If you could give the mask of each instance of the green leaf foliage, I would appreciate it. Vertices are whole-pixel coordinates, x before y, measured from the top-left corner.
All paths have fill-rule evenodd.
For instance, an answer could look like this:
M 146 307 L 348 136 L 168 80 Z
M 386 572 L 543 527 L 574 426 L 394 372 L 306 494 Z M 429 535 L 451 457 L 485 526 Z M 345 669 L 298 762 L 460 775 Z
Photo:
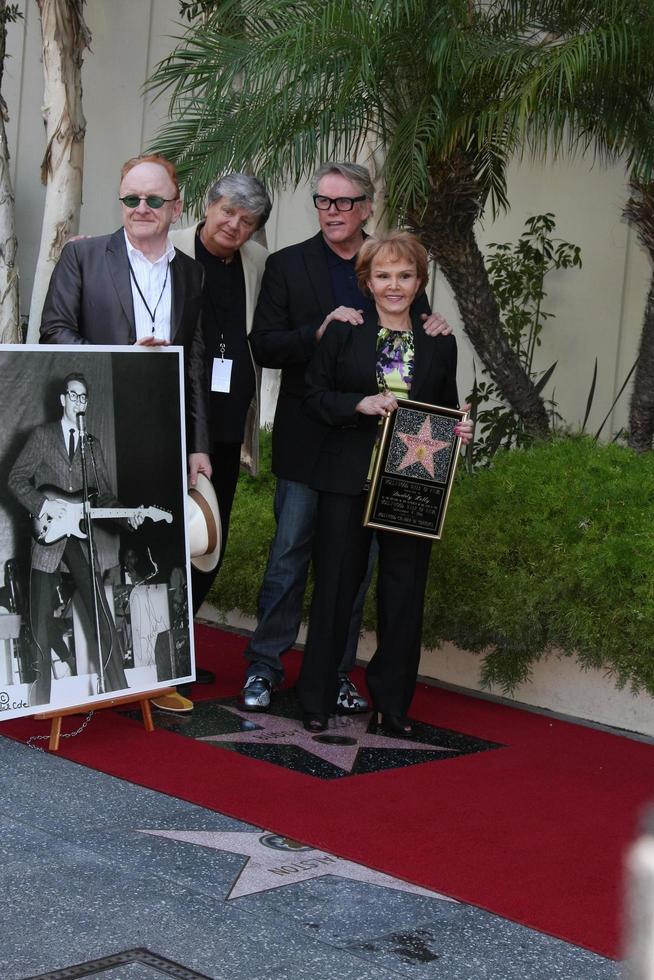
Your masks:
M 654 527 L 651 520 L 654 497 L 654 458 L 617 445 L 600 445 L 589 437 L 573 437 L 497 454 L 490 468 L 468 473 L 461 467 L 449 504 L 443 539 L 434 543 L 425 607 L 423 646 L 434 649 L 447 640 L 481 655 L 482 680 L 508 692 L 528 678 L 533 664 L 552 648 L 577 657 L 582 666 L 603 669 L 619 684 L 654 692 Z M 273 510 L 274 478 L 269 474 L 270 436 L 264 433 L 264 475 L 256 480 L 242 474 L 233 510 L 226 558 L 211 597 L 221 610 L 235 609 L 255 617 L 257 597 L 274 528 Z M 374 601 L 370 595 L 366 612 L 366 626 L 374 629 Z
M 191 21 L 171 55 L 157 66 L 147 85 L 152 92 L 168 97 L 170 118 L 151 146 L 176 161 L 188 204 L 199 205 L 207 187 L 221 172 L 251 168 L 272 188 L 308 176 L 318 161 L 351 158 L 381 150 L 390 219 L 426 210 L 440 164 L 464 153 L 480 190 L 480 207 L 489 196 L 494 208 L 507 206 L 505 168 L 512 153 L 589 149 L 611 159 L 625 153 L 636 170 L 646 171 L 654 159 L 654 127 L 652 123 L 654 10 L 642 0 L 276 0 L 200 0 L 181 3 L 181 13 Z
M 261 430 L 261 468 L 259 476 L 255 478 L 245 472 L 241 472 L 231 517 L 227 547 L 224 561 L 209 598 L 223 611 L 235 610 L 249 616 L 256 616 L 258 591 L 262 580 L 269 548 L 274 532 L 273 500 L 276 480 L 271 471 L 271 437 L 269 432 Z
M 537 393 L 542 392 L 556 369 L 556 361 L 544 371 L 534 370 L 534 355 L 541 342 L 540 336 L 545 324 L 555 316 L 544 309 L 543 302 L 546 298 L 545 280 L 550 274 L 582 265 L 580 247 L 552 236 L 556 226 L 555 215 L 548 213 L 532 216 L 525 221 L 525 230 L 516 243 L 490 243 L 485 259 L 493 291 L 500 313 L 501 327 L 510 347 L 516 354 L 528 377 L 532 379 Z M 533 436 L 527 431 L 521 419 L 502 398 L 500 388 L 491 380 L 477 381 L 475 376 L 474 387 L 467 400 L 476 410 L 476 439 L 468 451 L 472 466 L 487 465 L 499 448 L 524 447 L 533 442 Z M 547 401 L 553 432 L 561 420 L 554 401 Z M 590 396 L 587 409 L 587 417 L 592 403 Z M 482 377 L 488 373 L 482 369 Z
M 23 18 L 23 14 L 18 3 L 7 3 L 3 1 L 0 5 L 0 29 L 3 28 L 6 24 L 15 22 Z
M 508 690 L 529 677 L 531 665 L 552 647 L 577 657 L 583 666 L 606 669 L 620 683 L 654 692 L 654 661 L 651 638 L 654 634 L 654 531 L 651 518 L 654 495 L 654 461 L 651 454 L 638 454 L 614 444 L 601 446 L 589 437 L 574 437 L 496 455 L 491 468 L 460 475 L 453 493 L 442 542 L 435 544 L 425 614 L 423 645 L 432 647 L 447 639 L 466 649 L 484 653 L 482 678 Z

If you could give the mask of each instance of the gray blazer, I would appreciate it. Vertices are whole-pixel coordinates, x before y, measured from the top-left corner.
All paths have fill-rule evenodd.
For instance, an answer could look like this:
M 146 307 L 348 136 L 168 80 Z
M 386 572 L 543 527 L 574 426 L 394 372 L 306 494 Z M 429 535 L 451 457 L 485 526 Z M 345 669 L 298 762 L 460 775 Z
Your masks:
M 132 293 L 124 232 L 122 228 L 113 234 L 80 240 L 66 244 L 53 271 L 43 310 L 40 332 L 40 343 L 65 344 L 130 345 L 136 340 Z M 187 440 L 189 452 L 209 452 L 208 403 L 205 379 L 205 353 L 201 322 L 203 270 L 200 264 L 177 250 L 171 265 L 172 304 L 171 309 L 171 344 L 183 346 L 185 363 Z

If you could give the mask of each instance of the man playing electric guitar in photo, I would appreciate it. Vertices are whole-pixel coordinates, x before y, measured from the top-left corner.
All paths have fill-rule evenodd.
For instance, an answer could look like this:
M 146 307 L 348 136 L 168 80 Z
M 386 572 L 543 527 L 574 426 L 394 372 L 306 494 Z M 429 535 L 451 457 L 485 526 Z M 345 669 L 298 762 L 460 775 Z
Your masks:
M 90 395 L 88 385 L 82 374 L 68 374 L 62 384 L 60 399 L 63 410 L 61 420 L 36 427 L 29 436 L 8 477 L 9 488 L 34 519 L 35 540 L 32 545 L 30 581 L 30 621 L 36 652 L 36 679 L 30 691 L 30 705 L 47 704 L 50 700 L 52 671 L 49 626 L 56 603 L 57 574 L 63 562 L 71 574 L 90 622 L 96 624 L 89 551 L 84 526 L 79 523 L 83 513 L 82 497 L 77 495 L 83 486 L 82 449 L 79 439 L 84 439 L 88 487 L 97 488 L 96 506 L 117 509 L 97 516 L 124 517 L 132 529 L 138 528 L 148 514 L 145 508 L 124 510 L 112 492 L 102 448 L 97 438 L 86 434 L 85 417 Z M 123 649 L 106 599 L 100 567 L 94 561 L 102 661 L 97 664 L 101 693 L 119 691 L 128 687 L 123 665 Z

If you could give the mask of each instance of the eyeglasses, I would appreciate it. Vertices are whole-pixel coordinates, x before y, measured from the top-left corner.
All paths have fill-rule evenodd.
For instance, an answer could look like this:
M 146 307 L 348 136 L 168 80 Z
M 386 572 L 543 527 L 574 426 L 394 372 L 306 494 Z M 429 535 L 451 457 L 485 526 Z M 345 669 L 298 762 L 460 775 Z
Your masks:
M 355 203 L 366 200 L 366 195 L 361 195 L 357 197 L 340 197 L 335 199 L 322 195 L 313 194 L 313 200 L 315 208 L 326 211 L 330 208 L 332 204 L 341 212 L 351 211 Z
M 77 393 L 71 390 L 67 390 L 66 395 L 75 403 L 79 403 L 83 405 L 87 403 L 88 399 L 86 393 Z
M 160 209 L 165 203 L 169 203 L 177 199 L 168 199 L 155 195 L 150 195 L 142 197 L 135 195 L 127 195 L 119 199 L 127 208 L 131 209 L 138 208 L 140 201 L 145 201 L 148 207 L 155 210 Z

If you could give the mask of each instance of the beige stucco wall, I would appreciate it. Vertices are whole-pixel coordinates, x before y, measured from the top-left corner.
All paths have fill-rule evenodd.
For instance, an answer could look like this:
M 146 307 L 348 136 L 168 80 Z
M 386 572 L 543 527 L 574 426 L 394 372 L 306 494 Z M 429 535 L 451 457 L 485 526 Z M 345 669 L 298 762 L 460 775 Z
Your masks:
M 604 168 L 589 161 L 537 164 L 514 163 L 508 176 L 512 211 L 495 222 L 488 219 L 478 233 L 481 242 L 516 240 L 527 216 L 547 210 L 557 214 L 559 235 L 582 246 L 583 268 L 557 274 L 549 278 L 547 308 L 557 316 L 546 326 L 537 366 L 544 368 L 559 360 L 551 385 L 562 415 L 574 427 L 582 419 L 596 355 L 598 359 L 598 386 L 590 427 L 598 426 L 635 358 L 650 271 L 648 259 L 620 215 L 627 191 L 622 167 Z M 165 113 L 165 101 L 152 104 L 143 97 L 142 86 L 153 66 L 171 47 L 170 35 L 179 33 L 177 0 L 86 0 L 86 19 L 93 35 L 92 50 L 86 54 L 83 71 L 84 107 L 87 123 L 81 233 L 105 233 L 120 224 L 116 177 L 121 163 L 144 147 Z M 38 178 L 44 143 L 41 115 L 42 81 L 38 8 L 34 0 L 19 0 L 26 20 L 9 28 L 9 52 L 3 88 L 11 116 L 9 126 L 18 227 L 22 311 L 27 312 L 39 240 L 44 191 Z M 309 236 L 317 226 L 306 188 L 277 193 L 273 213 L 266 230 L 270 248 L 276 249 Z M 457 311 L 446 282 L 437 272 L 432 285 L 435 306 L 455 324 L 460 341 L 460 391 L 463 396 L 472 388 L 473 353 L 461 331 Z M 625 423 L 629 399 L 624 395 L 612 416 L 613 432 Z

